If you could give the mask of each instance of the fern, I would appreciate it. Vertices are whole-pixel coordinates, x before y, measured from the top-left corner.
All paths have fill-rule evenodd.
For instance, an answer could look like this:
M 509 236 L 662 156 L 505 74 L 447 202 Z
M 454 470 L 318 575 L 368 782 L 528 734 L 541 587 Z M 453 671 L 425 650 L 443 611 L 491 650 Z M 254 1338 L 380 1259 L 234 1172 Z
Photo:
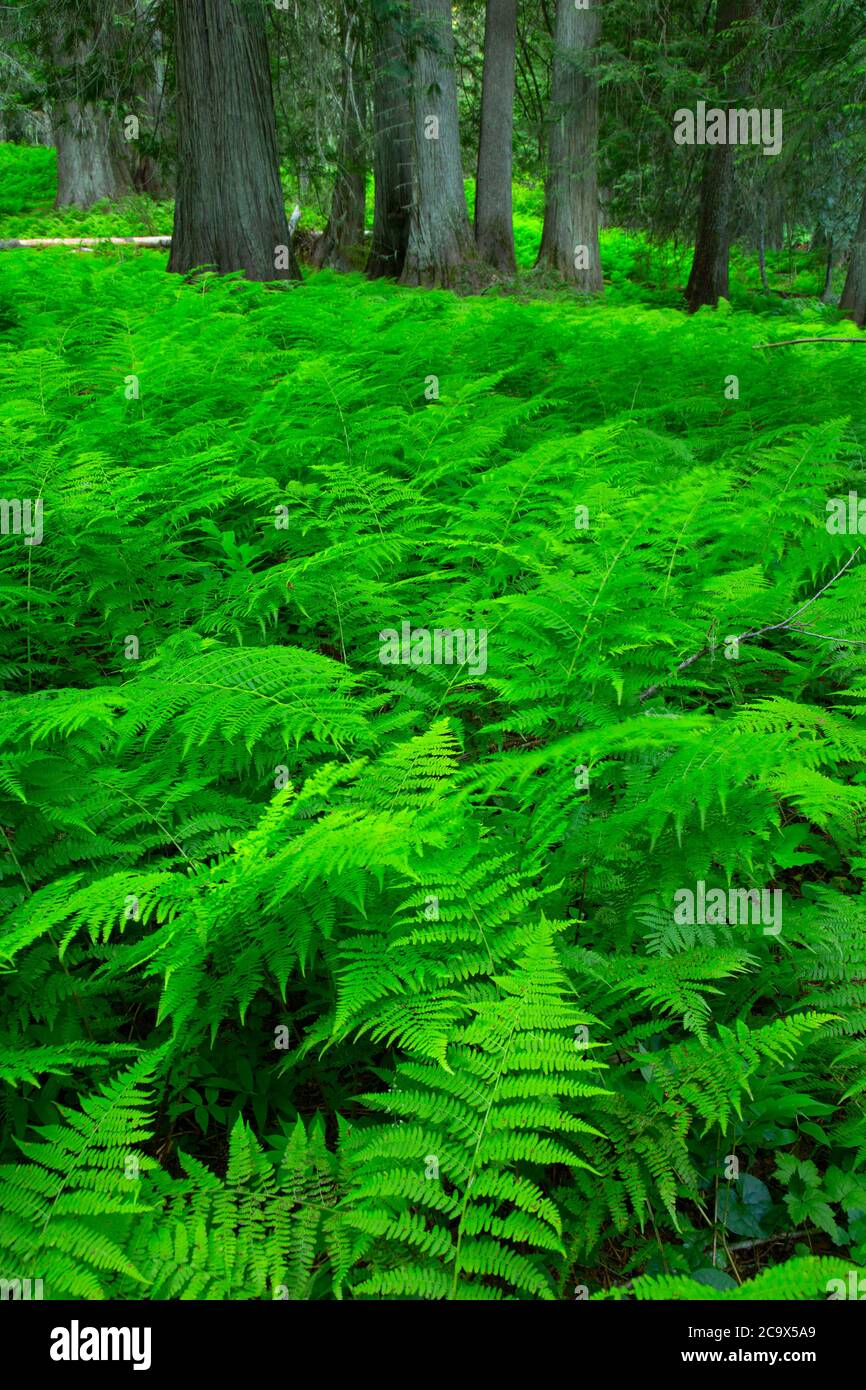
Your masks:
M 766 1270 L 736 1288 L 722 1290 L 683 1276 L 642 1276 L 632 1282 L 628 1295 L 638 1300 L 747 1301 L 792 1301 L 828 1298 L 838 1279 L 847 1288 L 852 1269 L 844 1261 L 825 1257 L 804 1256 L 790 1260 Z M 619 1289 L 596 1297 L 624 1297 Z
M 12 1277 L 42 1279 L 48 1299 L 106 1297 L 106 1283 L 123 1275 L 141 1290 L 146 1281 L 127 1252 L 131 1228 L 150 1209 L 141 1198 L 142 1180 L 139 1173 L 154 1162 L 135 1152 L 134 1146 L 149 1135 L 151 1101 L 144 1088 L 154 1071 L 155 1059 L 145 1057 L 92 1096 L 83 1098 L 80 1111 L 62 1108 L 63 1123 L 39 1127 L 39 1139 L 19 1144 L 29 1163 L 0 1167 L 0 1238 L 3 1262 Z
M 691 1274 L 711 1266 L 757 1297 L 818 1297 L 827 1269 L 786 1261 L 820 1213 L 822 1240 L 848 1268 L 866 1259 L 857 1200 L 866 1160 L 863 870 L 865 568 L 824 524 L 826 498 L 863 486 L 866 443 L 855 354 L 755 354 L 767 326 L 748 313 L 692 316 L 636 304 L 635 240 L 611 229 L 603 252 L 614 279 L 607 307 L 501 297 L 458 301 L 322 272 L 292 295 L 212 277 L 178 288 L 149 257 L 44 255 L 0 258 L 2 450 L 6 496 L 44 499 L 44 544 L 0 536 L 0 943 L 3 1269 L 44 1279 L 48 1297 L 547 1299 L 599 1278 L 611 1248 L 634 1296 L 693 1297 Z M 487 666 L 382 664 L 379 632 L 402 625 L 486 631 Z M 761 1275 L 724 1239 L 728 1158 L 768 1191 L 761 1230 L 780 1262 Z M 678 920 L 676 892 L 697 885 L 782 893 L 781 932 L 732 921 Z M 777 625 L 803 606 L 816 637 Z M 719 385 L 732 372 L 749 386 L 734 403 Z M 126 400 L 126 372 L 139 376 L 141 399 Z M 731 654 L 727 638 L 768 629 Z
M 377 1241 L 367 1256 L 374 1270 L 355 1288 L 358 1295 L 498 1299 L 505 1294 L 552 1298 L 550 1262 L 563 1255 L 561 1218 L 533 1175 L 550 1164 L 586 1167 L 574 1148 L 574 1136 L 594 1129 L 575 1112 L 577 1103 L 604 1092 L 591 1078 L 599 1073 L 575 1040 L 579 1029 L 596 1021 L 567 1000 L 550 930 L 541 926 L 510 972 L 492 977 L 491 989 L 471 1000 L 469 1020 L 454 1029 L 444 1067 L 425 1059 L 400 1064 L 388 1094 L 364 1097 L 369 1106 L 399 1118 L 388 1126 L 360 1133 L 350 1149 L 353 1174 L 348 1221 Z

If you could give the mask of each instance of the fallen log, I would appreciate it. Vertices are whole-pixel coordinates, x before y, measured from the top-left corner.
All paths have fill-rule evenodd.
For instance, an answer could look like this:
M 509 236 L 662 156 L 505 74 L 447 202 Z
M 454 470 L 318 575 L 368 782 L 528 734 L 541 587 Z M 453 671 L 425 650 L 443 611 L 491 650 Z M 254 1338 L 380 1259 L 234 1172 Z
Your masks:
M 18 248 L 36 248 L 56 246 L 83 247 L 90 247 L 102 244 L 125 245 L 132 245 L 159 248 L 167 248 L 171 246 L 172 236 L 141 236 L 119 237 L 106 237 L 56 238 L 29 238 L 0 240 L 0 251 Z
M 128 245 L 160 249 L 170 249 L 172 242 L 171 235 L 136 236 L 33 238 L 0 239 L 0 251 L 21 248 L 36 248 L 62 246 L 80 250 L 89 250 L 100 245 Z M 301 260 L 310 261 L 313 246 L 322 233 L 315 229 L 298 227 L 302 210 L 296 204 L 288 223 L 289 236 Z M 372 234 L 368 229 L 364 236 L 369 238 Z

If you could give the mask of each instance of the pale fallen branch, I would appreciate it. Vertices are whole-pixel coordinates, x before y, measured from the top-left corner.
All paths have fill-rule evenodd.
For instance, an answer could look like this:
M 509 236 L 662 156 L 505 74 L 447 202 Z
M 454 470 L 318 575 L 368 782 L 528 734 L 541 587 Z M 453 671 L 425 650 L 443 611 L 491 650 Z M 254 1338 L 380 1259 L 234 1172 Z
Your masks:
M 794 621 L 831 587 L 851 565 L 862 549 L 859 545 L 842 567 L 823 587 L 792 614 L 781 622 L 767 625 L 759 629 L 744 633 L 734 639 L 738 644 L 748 640 L 752 640 L 773 631 L 786 630 L 805 636 L 815 636 L 847 645 L 862 645 L 859 639 L 830 638 L 804 628 Z M 678 674 L 709 653 L 711 648 L 705 647 L 698 652 L 679 663 L 675 669 L 674 674 Z M 660 691 L 663 681 L 644 689 L 639 696 L 640 703 L 645 701 Z
M 153 236 L 130 236 L 38 238 L 21 238 L 0 240 L 0 251 L 22 248 L 36 248 L 64 246 L 76 249 L 89 249 L 103 244 L 118 245 L 129 245 L 167 250 L 172 244 L 172 237 L 168 235 L 155 235 Z M 295 205 L 288 223 L 289 238 L 293 238 L 302 214 L 301 206 Z M 311 236 L 316 237 L 322 234 L 313 230 Z
M 19 248 L 36 248 L 56 246 L 83 247 L 90 247 L 102 244 L 131 245 L 160 248 L 170 248 L 172 240 L 171 236 L 137 236 L 121 237 L 106 237 L 60 238 L 32 238 L 0 240 L 0 251 Z
M 833 343 L 866 344 L 866 336 L 860 337 L 849 337 L 823 336 L 821 337 L 810 337 L 793 339 L 753 345 L 754 349 L 774 348 L 782 346 L 828 342 Z

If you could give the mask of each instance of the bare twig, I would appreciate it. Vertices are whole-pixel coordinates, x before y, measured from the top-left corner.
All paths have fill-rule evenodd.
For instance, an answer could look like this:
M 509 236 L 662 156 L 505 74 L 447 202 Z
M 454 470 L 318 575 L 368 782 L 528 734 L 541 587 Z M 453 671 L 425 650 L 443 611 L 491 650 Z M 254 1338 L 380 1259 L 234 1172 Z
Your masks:
M 754 349 L 773 348 L 790 345 L 818 343 L 826 342 L 831 343 L 846 343 L 866 345 L 866 336 L 860 337 L 837 337 L 826 336 L 822 337 L 807 337 L 753 345 Z
M 859 545 L 838 572 L 815 594 L 803 604 L 792 614 L 781 622 L 767 625 L 759 629 L 742 634 L 734 639 L 738 644 L 775 631 L 786 630 L 802 635 L 820 637 L 824 639 L 852 645 L 866 645 L 856 639 L 830 638 L 818 633 L 814 633 L 794 621 L 831 587 L 851 565 L 862 549 Z M 712 649 L 705 647 L 696 653 L 679 663 L 675 669 L 674 674 L 678 674 L 707 654 Z M 662 681 L 647 688 L 639 694 L 641 704 L 661 689 Z
M 796 1238 L 801 1240 L 803 1236 L 819 1234 L 816 1228 L 780 1233 L 759 1239 L 739 1242 L 729 1247 L 731 1251 L 748 1250 L 763 1245 Z

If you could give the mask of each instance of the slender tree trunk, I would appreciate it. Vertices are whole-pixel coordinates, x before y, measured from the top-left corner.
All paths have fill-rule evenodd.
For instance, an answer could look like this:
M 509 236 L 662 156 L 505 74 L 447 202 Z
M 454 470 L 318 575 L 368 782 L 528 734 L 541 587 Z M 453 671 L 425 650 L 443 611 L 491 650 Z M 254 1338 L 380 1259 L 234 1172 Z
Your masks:
M 832 286 L 834 263 L 835 265 L 834 244 L 832 236 L 827 240 L 827 254 L 825 270 L 825 278 L 821 296 L 822 303 L 831 303 L 833 296 L 833 288 Z
M 558 0 L 557 6 L 549 123 L 549 161 L 542 236 L 537 265 L 550 267 L 587 294 L 603 292 L 598 233 L 599 209 L 597 178 L 598 126 L 598 82 L 589 68 L 600 35 L 601 0 L 591 0 L 589 9 L 577 9 L 572 0 Z
M 760 223 L 758 241 L 759 268 L 762 287 L 765 293 L 769 293 L 769 285 L 766 268 L 765 239 L 765 226 L 763 213 L 762 211 Z
M 481 257 L 503 273 L 513 273 L 516 268 L 512 210 L 512 149 L 517 13 L 517 0 L 487 0 L 486 12 L 481 115 L 475 206 L 475 235 L 477 251 Z
M 175 55 L 177 80 L 178 176 L 170 271 L 183 273 L 203 265 L 215 266 L 220 273 L 243 270 L 249 279 L 264 281 L 301 278 L 291 245 L 279 172 L 272 90 L 262 0 L 175 0 Z
M 397 14 L 374 12 L 373 30 L 374 70 L 374 167 L 375 191 L 373 237 L 367 273 L 370 278 L 399 277 L 403 273 L 409 237 L 412 193 L 412 157 L 413 131 L 410 81 L 406 46 Z
M 318 267 L 327 266 L 342 271 L 359 268 L 363 252 L 366 187 L 365 98 L 361 41 L 358 13 L 347 16 L 343 36 L 344 65 L 340 146 L 337 171 L 328 223 L 313 252 L 313 264 Z
M 776 197 L 770 205 L 768 209 L 766 229 L 766 241 L 768 248 L 774 251 L 781 251 L 784 246 L 784 206 L 781 198 Z
M 839 305 L 840 312 L 861 327 L 866 326 L 866 195 L 864 195 L 857 227 L 851 244 L 846 278 Z
M 426 31 L 417 39 L 413 70 L 414 158 L 413 196 L 408 247 L 402 280 L 404 284 L 454 288 L 459 285 L 465 264 L 474 257 L 474 243 L 466 209 L 462 169 L 450 0 L 412 0 L 412 13 Z
M 716 306 L 720 298 L 729 296 L 729 256 L 731 237 L 731 217 L 734 187 L 734 153 L 732 144 L 707 147 L 700 191 L 697 229 L 694 255 L 686 291 L 686 299 L 691 313 L 704 305 Z M 736 45 L 741 42 L 736 35 L 726 41 L 723 37 L 734 22 L 747 20 L 754 14 L 758 0 L 718 0 L 715 23 L 715 45 L 721 69 L 727 54 L 734 54 Z
M 706 154 L 701 186 L 695 250 L 686 292 L 689 310 L 693 312 L 703 305 L 717 305 L 719 298 L 729 296 L 730 216 L 734 182 L 733 148 L 727 145 L 713 147 Z
M 134 185 L 137 191 L 149 194 L 153 198 L 174 197 L 175 188 L 173 175 L 164 156 L 165 133 L 169 123 L 171 100 L 167 84 L 167 67 L 164 36 L 156 26 L 151 28 L 150 73 L 137 100 L 129 108 L 141 117 L 141 136 L 139 141 L 131 146 L 135 160 L 132 175 Z M 140 20 L 147 15 L 148 6 L 147 0 L 134 0 Z

